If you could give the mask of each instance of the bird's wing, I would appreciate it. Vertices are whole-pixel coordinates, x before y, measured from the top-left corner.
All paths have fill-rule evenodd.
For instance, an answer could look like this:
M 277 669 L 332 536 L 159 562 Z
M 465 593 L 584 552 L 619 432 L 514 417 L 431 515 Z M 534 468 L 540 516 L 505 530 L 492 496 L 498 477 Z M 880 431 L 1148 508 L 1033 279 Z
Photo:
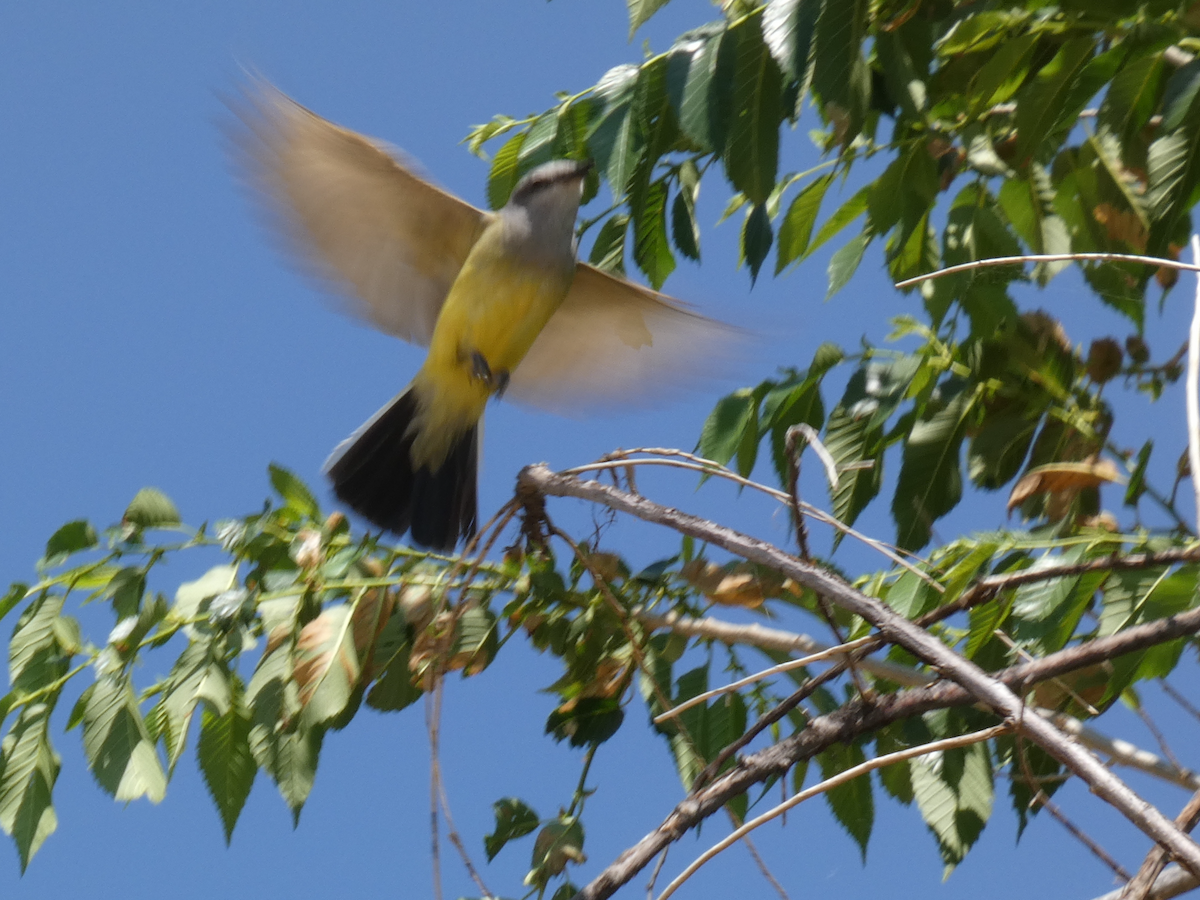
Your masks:
M 582 407 L 622 404 L 710 373 L 744 343 L 747 333 L 696 313 L 678 301 L 644 287 L 607 274 L 589 264 L 579 263 L 568 295 L 511 376 L 506 396 L 520 402 L 566 414 L 578 413 Z
M 488 215 L 416 176 L 396 155 L 370 139 L 340 127 L 312 113 L 266 83 L 258 82 L 231 105 L 242 125 L 230 129 L 235 160 L 248 182 L 261 193 L 266 209 L 295 254 L 318 273 L 335 281 L 349 301 L 347 310 L 367 320 L 382 331 L 419 344 L 428 344 L 442 304 Z

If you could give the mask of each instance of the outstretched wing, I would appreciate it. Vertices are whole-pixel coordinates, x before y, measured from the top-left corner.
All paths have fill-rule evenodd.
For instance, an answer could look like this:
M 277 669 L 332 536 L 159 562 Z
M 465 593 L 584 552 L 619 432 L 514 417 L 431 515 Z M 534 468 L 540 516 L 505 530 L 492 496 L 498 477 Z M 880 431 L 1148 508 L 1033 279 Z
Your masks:
M 230 105 L 240 121 L 230 129 L 235 160 L 250 185 L 259 191 L 272 221 L 305 266 L 334 281 L 348 301 L 348 311 L 370 321 L 378 329 L 417 344 L 428 344 L 442 303 L 488 216 L 419 177 L 385 147 L 317 116 L 261 80 Z
M 577 413 L 581 407 L 616 405 L 715 373 L 745 342 L 746 332 L 700 315 L 678 301 L 644 287 L 610 275 L 590 265 L 579 262 L 568 297 L 543 330 L 512 375 L 507 396 L 530 405 L 568 414 Z

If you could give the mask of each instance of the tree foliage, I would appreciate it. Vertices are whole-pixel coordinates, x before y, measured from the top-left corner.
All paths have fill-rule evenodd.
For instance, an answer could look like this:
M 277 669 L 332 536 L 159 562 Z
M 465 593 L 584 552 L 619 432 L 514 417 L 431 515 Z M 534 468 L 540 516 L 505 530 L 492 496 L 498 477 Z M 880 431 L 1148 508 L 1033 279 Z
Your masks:
M 647 706 L 691 797 L 726 775 L 769 787 L 783 776 L 775 769 L 753 780 L 736 752 L 764 733 L 784 751 L 792 790 L 924 743 L 961 737 L 1005 719 L 964 699 L 936 704 L 913 693 L 934 679 L 930 661 L 888 640 L 886 660 L 861 654 L 851 673 L 809 665 L 709 697 L 725 677 L 789 658 L 783 637 L 723 623 L 720 608 L 793 609 L 830 623 L 849 642 L 879 634 L 878 625 L 765 564 L 725 556 L 684 527 L 677 555 L 636 572 L 613 550 L 557 532 L 540 498 L 524 493 L 507 508 L 491 540 L 520 512 L 522 528 L 502 556 L 439 557 L 357 534 L 291 473 L 271 467 L 277 501 L 255 514 L 190 530 L 162 492 L 142 490 L 111 529 L 72 521 L 51 536 L 33 584 L 13 584 L 0 607 L 12 620 L 8 694 L 0 699 L 0 827 L 15 840 L 23 868 L 56 826 L 52 794 L 59 767 L 50 729 L 57 703 L 74 679 L 90 680 L 69 714 L 98 785 L 117 800 L 160 800 L 190 741 L 228 840 L 258 772 L 267 774 L 297 817 L 313 786 L 323 741 L 366 707 L 401 712 L 454 672 L 477 675 L 516 637 L 562 661 L 546 732 L 588 752 L 579 786 L 557 814 L 544 817 L 517 797 L 498 799 L 486 857 L 533 834 L 528 886 L 562 899 L 576 893 L 569 868 L 584 861 L 587 766 L 637 703 Z M 1200 79 L 1194 6 L 1172 2 L 976 4 L 730 0 L 719 19 L 682 34 L 667 51 L 611 69 L 595 84 L 524 120 L 501 116 L 471 132 L 471 149 L 492 148 L 488 202 L 501 206 L 521 174 L 553 157 L 593 158 L 615 204 L 582 223 L 596 265 L 623 272 L 628 258 L 658 288 L 683 258 L 703 258 L 696 202 L 704 179 L 722 174 L 736 193 L 726 214 L 741 213 L 740 257 L 755 280 L 775 251 L 774 274 L 784 275 L 836 237 L 844 241 L 828 263 L 829 294 L 837 294 L 875 247 L 897 282 L 958 264 L 1023 254 L 1143 254 L 1171 260 L 1185 242 L 1200 183 Z M 918 312 L 894 320 L 893 338 L 909 348 L 824 346 L 770 378 L 720 399 L 700 431 L 696 457 L 677 460 L 712 477 L 751 476 L 762 453 L 792 509 L 797 426 L 807 426 L 831 460 L 828 512 L 844 534 L 887 486 L 896 538 L 884 567 L 847 578 L 857 594 L 910 620 L 1048 715 L 1090 720 L 1174 670 L 1200 624 L 1128 646 L 1116 640 L 1195 610 L 1200 548 L 1174 503 L 1175 487 L 1150 483 L 1151 440 L 1136 448 L 1115 444 L 1111 392 L 1124 386 L 1151 401 L 1182 374 L 1179 354 L 1157 363 L 1141 336 L 1148 295 L 1174 284 L 1173 270 L 1144 262 L 1095 258 L 1078 264 L 1096 299 L 1127 319 L 1131 333 L 1076 348 L 1053 317 L 1017 307 L 1014 285 L 1046 285 L 1068 263 L 1044 261 L 961 272 L 910 287 Z M 824 792 L 834 818 L 866 856 L 878 803 L 915 805 L 949 870 L 963 860 L 1006 793 L 1020 827 L 1074 771 L 1014 725 L 1009 732 L 861 774 Z M 974 492 L 1005 490 L 1021 525 L 936 543 L 934 524 Z M 165 559 L 192 552 L 223 553 L 224 561 L 168 596 L 151 588 Z M 808 172 L 780 172 L 780 146 L 807 110 L 824 162 Z M 76 601 L 108 604 L 115 624 L 106 638 L 85 637 L 72 612 Z M 718 804 L 740 823 L 766 794 L 742 789 Z M 173 654 L 167 676 L 152 684 L 134 684 L 143 657 Z M 629 2 L 634 33 L 664 2 Z M 1016 678 L 1022 660 L 1042 660 L 1054 676 Z M 886 721 L 861 693 L 912 711 Z M 1087 648 L 1113 646 L 1110 656 L 1078 663 Z M 816 724 L 843 729 L 821 744 Z

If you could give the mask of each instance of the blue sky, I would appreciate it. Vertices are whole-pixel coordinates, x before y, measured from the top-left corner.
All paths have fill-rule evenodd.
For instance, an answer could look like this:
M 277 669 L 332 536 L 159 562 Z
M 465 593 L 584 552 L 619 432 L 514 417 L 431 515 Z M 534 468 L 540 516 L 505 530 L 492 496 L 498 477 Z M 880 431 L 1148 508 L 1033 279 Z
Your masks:
M 250 512 L 268 495 L 266 465 L 275 460 L 324 491 L 319 469 L 330 449 L 406 382 L 420 361 L 419 352 L 340 317 L 275 253 L 228 173 L 217 126 L 243 67 L 254 69 L 323 116 L 405 148 L 446 188 L 482 206 L 486 166 L 458 143 L 470 127 L 500 112 L 523 115 L 551 105 L 554 91 L 590 86 L 612 65 L 640 60 L 642 40 L 661 51 L 673 36 L 716 15 L 707 2 L 678 0 L 629 43 L 624 5 L 616 0 L 492 0 L 434 4 L 396 3 L 6 4 L 0 14 L 0 289 L 5 315 L 0 367 L 0 581 L 28 578 L 49 534 L 73 518 L 112 523 L 143 484 L 167 491 L 190 524 Z M 428 755 L 421 709 L 392 716 L 367 713 L 327 740 L 315 789 L 297 830 L 269 780 L 260 776 L 229 848 L 189 754 L 161 806 L 115 804 L 91 782 L 74 731 L 56 738 L 65 763 L 55 794 L 60 826 L 21 879 L 14 852 L 0 866 L 0 890 L 11 896 L 122 895 L 429 896 Z M 1009 896 L 1021 891 L 1088 898 L 1109 889 L 1112 880 L 1060 826 L 1041 815 L 1015 850 L 1013 816 L 1000 796 L 998 811 L 976 850 L 944 886 L 936 849 L 916 812 L 879 801 L 868 866 L 818 801 L 757 837 L 763 855 L 794 898 L 836 890 L 841 896 Z M 478 862 L 494 799 L 520 795 L 547 817 L 570 799 L 580 755 L 539 736 L 553 701 L 535 691 L 557 678 L 554 662 L 512 645 L 485 675 L 447 685 L 443 726 L 444 768 L 457 823 Z M 848 289 L 824 303 L 826 254 L 777 281 L 765 273 L 755 290 L 736 265 L 736 220 L 714 228 L 729 191 L 712 179 L 701 200 L 704 265 L 681 264 L 666 290 L 763 335 L 742 379 L 754 383 L 784 364 L 805 365 L 823 339 L 854 347 L 863 333 L 882 341 L 888 316 L 912 310 L 913 300 L 892 292 L 872 254 Z M 484 518 L 507 497 L 519 466 L 542 459 L 557 467 L 586 462 L 618 446 L 692 446 L 717 393 L 711 388 L 665 408 L 575 421 L 497 404 L 488 414 L 481 507 Z M 635 711 L 593 767 L 586 866 L 574 877 L 581 884 L 661 820 L 681 794 L 665 748 Z M 771 539 L 786 541 L 785 518 L 754 497 L 669 475 L 641 482 L 657 496 Z M 1129 330 L 1066 275 L 1047 292 L 1018 298 L 1062 316 L 1075 343 Z M 1156 435 L 1163 474 L 1184 446 L 1181 391 L 1170 391 L 1157 406 L 1121 401 L 1128 444 Z M 1083 790 L 1067 789 L 1059 799 L 1128 866 L 1136 866 L 1146 843 Z M 682 896 L 774 895 L 739 848 L 710 865 Z M 1170 356 L 1186 331 L 1187 303 L 1177 292 L 1147 327 L 1156 358 Z M 670 553 L 671 539 L 623 523 L 610 533 L 613 545 L 639 563 Z M 509 848 L 484 874 L 493 891 L 518 896 L 529 842 Z M 1002 498 L 988 496 L 945 521 L 940 534 L 1003 524 Z M 817 159 L 805 136 L 812 114 L 785 142 L 780 170 L 801 170 Z M 680 867 L 725 831 L 717 821 L 673 850 L 667 868 Z M 477 893 L 443 841 L 446 897 Z M 1132 780 L 1171 815 L 1186 799 L 1181 790 Z M 578 534 L 590 529 L 590 511 L 565 501 L 551 511 Z M 159 589 L 169 592 L 212 561 L 174 562 Z M 884 507 L 862 520 L 866 531 L 890 535 Z M 1152 739 L 1126 716 L 1112 725 L 1147 746 Z M 87 610 L 83 620 L 100 640 L 111 622 Z M 841 564 L 853 569 L 878 563 L 849 549 Z M 1179 721 L 1172 736 L 1195 745 L 1195 724 Z M 822 498 L 820 479 L 806 472 L 806 497 Z M 166 660 L 137 674 L 146 685 Z

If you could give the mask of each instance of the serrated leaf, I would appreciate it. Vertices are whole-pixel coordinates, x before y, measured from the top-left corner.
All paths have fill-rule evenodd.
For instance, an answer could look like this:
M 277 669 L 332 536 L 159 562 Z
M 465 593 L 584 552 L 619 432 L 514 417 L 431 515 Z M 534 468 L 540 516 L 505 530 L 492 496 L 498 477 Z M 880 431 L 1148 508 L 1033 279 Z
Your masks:
M 14 689 L 30 692 L 41 688 L 64 675 L 67 660 L 57 640 L 55 625 L 62 613 L 63 596 L 44 592 L 27 607 L 15 625 L 9 648 L 9 679 Z
M 625 275 L 625 249 L 629 220 L 629 216 L 622 213 L 616 213 L 606 220 L 597 235 L 590 254 L 589 262 L 604 271 L 619 275 Z
M 224 715 L 230 704 L 229 674 L 221 665 L 215 654 L 216 648 L 211 640 L 198 640 L 190 643 L 173 666 L 159 700 L 147 718 L 147 724 L 155 723 L 151 730 L 154 736 L 162 740 L 167 754 L 168 772 L 173 772 L 186 744 L 186 736 L 197 704 L 203 700 L 213 707 L 218 715 Z
M 1135 506 L 1146 489 L 1145 479 L 1149 461 L 1153 450 L 1153 440 L 1147 440 L 1140 449 L 1137 455 L 1134 469 L 1129 478 L 1123 503 L 1128 506 Z
M 864 233 L 856 236 L 831 256 L 828 268 L 829 283 L 825 299 L 828 300 L 844 287 L 853 276 L 862 260 L 866 247 L 869 242 L 869 237 Z
M 782 71 L 789 80 L 804 82 L 808 76 L 811 45 L 818 15 L 823 5 L 815 0 L 771 0 L 763 11 L 762 30 L 765 43 Z
M 735 42 L 735 60 L 733 78 L 733 115 L 730 121 L 728 138 L 723 157 L 726 172 L 733 186 L 757 206 L 765 203 L 774 187 L 777 172 L 780 117 L 781 74 L 764 43 L 759 20 L 748 16 L 730 29 L 726 39 Z
M 240 687 L 236 687 L 233 693 L 233 700 L 225 711 L 219 714 L 206 708 L 203 714 L 200 734 L 197 746 L 198 763 L 207 788 L 217 808 L 221 818 L 227 845 L 229 844 L 240 813 L 251 790 L 257 773 L 257 769 L 250 747 L 251 714 L 242 701 Z
M 502 208 L 507 202 L 519 178 L 518 170 L 520 154 L 528 132 L 522 131 L 513 135 L 502 145 L 493 158 L 489 172 L 486 191 L 489 207 L 494 210 Z
M 304 519 L 319 519 L 320 511 L 316 499 L 306 485 L 290 471 L 272 462 L 269 466 L 269 473 L 272 486 L 285 502 L 285 509 Z
M 771 247 L 773 235 L 769 216 L 763 204 L 753 206 L 745 218 L 741 235 L 741 254 L 750 269 L 753 285 Z
M 699 455 L 723 465 L 727 464 L 736 454 L 746 432 L 752 428 L 757 437 L 756 411 L 757 405 L 753 392 L 748 389 L 742 389 L 721 399 L 716 405 L 704 424 L 697 448 Z
M 1116 73 L 1108 87 L 1100 107 L 1097 120 L 1100 127 L 1118 136 L 1122 145 L 1128 144 L 1147 123 L 1158 108 L 1165 83 L 1165 68 L 1162 53 L 1146 54 L 1131 53 L 1122 69 Z
M 630 21 L 629 39 L 632 40 L 637 30 L 657 12 L 669 0 L 626 0 L 626 4 Z
M 858 845 L 865 865 L 868 844 L 874 821 L 874 807 L 869 773 L 826 791 L 825 798 L 836 819 Z M 826 779 L 866 761 L 860 745 L 847 745 L 835 745 L 822 752 L 818 757 L 821 766 L 822 778 Z
M 1035 157 L 1041 147 L 1050 145 L 1051 139 L 1066 120 L 1074 121 L 1078 114 L 1070 102 L 1085 68 L 1092 57 L 1096 45 L 1091 35 L 1067 40 L 1060 48 L 1058 52 L 1018 94 L 1015 118 L 1017 129 L 1017 158 L 1023 162 Z
M 859 134 L 870 102 L 870 72 L 861 52 L 867 28 L 867 3 L 863 0 L 850 0 L 850 2 L 822 4 L 816 25 L 813 48 L 813 73 L 812 90 L 819 101 L 824 118 L 834 127 L 834 143 L 845 145 Z
M 910 773 L 917 803 L 923 818 L 937 840 L 947 874 L 962 861 L 978 837 L 991 814 L 994 792 L 990 758 L 986 744 L 980 743 L 964 749 L 946 751 L 910 760 Z
M 61 767 L 60 758 L 51 745 L 49 737 L 49 721 L 54 703 L 36 702 L 24 707 L 0 746 L 0 826 L 16 843 L 23 873 L 43 842 L 57 827 L 56 815 L 52 805 L 52 791 Z
M 668 242 L 666 205 L 668 190 L 664 179 L 652 183 L 639 198 L 639 202 L 633 204 L 634 258 L 639 268 L 647 277 L 653 287 L 658 290 L 675 267 L 675 261 Z
M 824 175 L 806 185 L 792 201 L 780 224 L 777 242 L 778 246 L 775 273 L 779 274 L 791 263 L 803 258 L 808 251 L 809 243 L 822 200 L 833 179 L 833 175 Z
M 310 727 L 300 713 L 298 690 L 293 679 L 292 647 L 289 640 L 285 639 L 269 647 L 260 661 L 247 688 L 246 699 L 254 717 L 249 740 L 254 759 L 273 779 L 297 823 L 303 806 L 313 786 L 325 729 L 318 727 Z
M 599 170 L 605 174 L 614 196 L 618 198 L 623 196 L 636 161 L 636 132 L 633 119 L 633 100 L 640 70 L 638 66 L 625 64 L 610 69 L 596 86 L 594 97 L 599 106 L 595 122 L 587 138 L 587 147 Z
M 146 487 L 139 490 L 125 511 L 122 520 L 144 528 L 153 528 L 180 524 L 181 520 L 177 508 L 166 494 L 155 488 Z
M 672 85 L 671 94 L 680 126 L 685 135 L 705 151 L 718 153 L 724 148 L 729 120 L 732 114 L 732 74 L 736 42 L 729 34 L 723 21 L 680 38 L 671 52 L 667 77 Z
M 515 174 L 517 179 L 534 168 L 555 158 L 555 144 L 558 136 L 559 124 L 559 110 L 555 108 L 544 113 L 531 124 L 520 147 Z
M 344 604 L 327 608 L 303 627 L 295 644 L 294 675 L 303 718 L 311 726 L 325 725 L 339 716 L 350 702 L 361 676 L 361 666 L 354 643 L 351 610 Z
M 521 800 L 513 797 L 506 797 L 493 804 L 496 825 L 494 831 L 484 838 L 485 851 L 489 862 L 493 860 L 503 846 L 510 841 L 525 836 L 537 828 L 540 820 L 535 811 Z
M 913 551 L 925 546 L 931 538 L 933 522 L 953 509 L 962 497 L 961 450 L 969 415 L 974 407 L 976 392 L 964 387 L 943 408 L 928 418 L 918 420 L 913 426 L 904 445 L 900 473 L 892 505 L 893 517 L 897 525 L 897 542 L 900 547 Z
M 968 451 L 968 476 L 973 483 L 985 490 L 997 490 L 1017 475 L 1028 453 L 1036 430 L 1037 422 L 1019 413 L 1012 413 L 989 416 L 971 438 Z
M 847 225 L 854 221 L 867 210 L 871 188 L 869 184 L 862 188 L 844 203 L 823 224 L 809 244 L 804 254 L 804 258 L 811 256 L 813 252 L 838 233 Z
M 106 676 L 96 681 L 91 690 L 82 717 L 84 751 L 93 775 L 99 785 L 117 800 L 128 801 L 146 797 L 157 804 L 165 796 L 166 778 L 127 676 Z
M 554 710 L 548 718 L 544 730 L 557 741 L 568 740 L 571 747 L 581 747 L 603 743 L 616 734 L 625 717 L 619 698 L 605 697 L 582 697 L 571 700 Z
M 60 527 L 47 542 L 43 564 L 47 566 L 57 565 L 70 554 L 95 547 L 98 542 L 94 528 L 85 520 L 76 520 Z

